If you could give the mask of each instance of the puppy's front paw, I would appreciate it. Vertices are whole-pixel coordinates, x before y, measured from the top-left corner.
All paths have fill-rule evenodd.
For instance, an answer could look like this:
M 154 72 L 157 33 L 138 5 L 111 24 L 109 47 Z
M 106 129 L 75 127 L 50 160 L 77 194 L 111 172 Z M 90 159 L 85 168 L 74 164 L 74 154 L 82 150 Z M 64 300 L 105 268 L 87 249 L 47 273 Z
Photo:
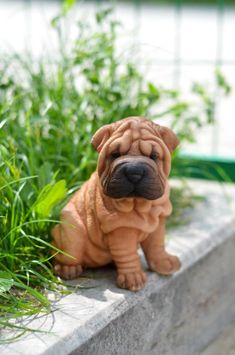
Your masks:
M 137 272 L 132 272 L 126 273 L 122 272 L 118 273 L 117 280 L 117 285 L 121 288 L 127 289 L 131 291 L 137 291 L 143 288 L 147 280 L 147 278 L 146 274 L 142 271 L 135 271 Z
M 65 265 L 58 263 L 57 262 L 54 266 L 54 269 L 55 273 L 63 279 L 66 280 L 70 280 L 78 278 L 81 274 L 83 270 L 81 265 Z
M 181 266 L 181 263 L 178 257 L 174 255 L 169 254 L 165 252 L 164 252 L 157 254 L 154 260 L 149 260 L 149 265 L 151 270 L 163 275 L 169 275 L 179 270 Z

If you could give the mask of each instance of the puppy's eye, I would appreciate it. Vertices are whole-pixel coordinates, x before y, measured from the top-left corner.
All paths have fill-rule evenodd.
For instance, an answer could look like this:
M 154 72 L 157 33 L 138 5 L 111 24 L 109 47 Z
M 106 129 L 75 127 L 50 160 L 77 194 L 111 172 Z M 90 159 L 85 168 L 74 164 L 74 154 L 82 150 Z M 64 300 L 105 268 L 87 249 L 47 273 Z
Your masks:
M 151 159 L 155 161 L 156 161 L 158 157 L 157 153 L 153 152 L 152 152 L 150 156 L 150 160 Z
M 112 154 L 111 152 L 111 157 L 112 159 L 116 159 L 120 157 L 122 155 L 118 152 L 113 152 Z

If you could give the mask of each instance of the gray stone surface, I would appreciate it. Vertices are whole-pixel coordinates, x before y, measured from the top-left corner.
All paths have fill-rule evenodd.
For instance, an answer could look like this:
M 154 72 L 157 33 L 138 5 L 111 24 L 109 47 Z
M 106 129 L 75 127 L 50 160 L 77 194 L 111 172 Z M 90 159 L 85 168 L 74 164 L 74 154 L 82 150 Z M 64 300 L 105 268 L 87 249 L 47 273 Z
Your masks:
M 0 346 L 1 355 L 16 354 L 35 354 L 58 355 L 73 354 L 100 355 L 121 354 L 125 355 L 152 354 L 187 355 L 200 354 L 212 340 L 216 338 L 230 322 L 235 322 L 235 187 L 205 182 L 192 182 L 194 190 L 207 197 L 205 201 L 198 204 L 196 208 L 190 212 L 192 220 L 187 226 L 182 226 L 169 232 L 168 241 L 168 250 L 175 253 L 182 259 L 182 270 L 171 277 L 160 277 L 152 273 L 148 273 L 149 280 L 144 290 L 134 293 L 116 288 L 115 283 L 115 271 L 111 267 L 92 272 L 93 279 L 83 279 L 72 283 L 84 286 L 70 295 L 62 298 L 54 304 L 56 309 L 52 314 L 35 319 L 30 322 L 30 327 L 36 328 L 49 333 L 39 333 L 29 334 L 11 344 Z M 145 269 L 147 265 L 143 259 Z
M 222 355 L 220 354 L 227 355 L 235 355 L 235 323 L 232 323 L 211 343 L 204 350 L 201 354 L 202 355 Z

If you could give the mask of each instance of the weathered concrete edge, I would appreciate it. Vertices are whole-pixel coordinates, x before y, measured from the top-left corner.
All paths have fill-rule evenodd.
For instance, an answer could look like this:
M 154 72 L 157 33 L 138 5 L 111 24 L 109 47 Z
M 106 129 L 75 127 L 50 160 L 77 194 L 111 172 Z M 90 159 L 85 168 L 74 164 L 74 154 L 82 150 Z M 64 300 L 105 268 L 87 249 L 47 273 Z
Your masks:
M 77 349 L 82 348 L 92 339 L 117 318 L 121 317 L 132 308 L 136 308 L 136 305 L 141 304 L 148 298 L 162 292 L 167 289 L 169 293 L 169 287 L 175 284 L 182 274 L 184 274 L 195 265 L 205 258 L 208 254 L 219 248 L 229 239 L 235 235 L 235 224 L 234 215 L 225 213 L 224 215 L 220 213 L 215 220 L 214 226 L 206 232 L 198 223 L 195 234 L 191 239 L 189 229 L 186 238 L 184 228 L 179 228 L 173 233 L 174 237 L 169 242 L 169 248 L 180 256 L 183 265 L 180 272 L 170 278 L 159 278 L 157 275 L 149 274 L 149 281 L 145 289 L 137 294 L 133 294 L 127 291 L 121 291 L 115 288 L 113 280 L 105 284 L 99 289 L 99 293 L 108 296 L 108 302 L 93 302 L 93 310 L 88 316 L 83 323 L 76 322 L 69 328 L 67 332 L 62 329 L 60 332 L 56 325 L 56 321 L 52 328 L 58 335 L 58 337 L 51 334 L 31 337 L 27 337 L 19 342 L 11 345 L 5 348 L 3 354 L 24 353 L 28 353 L 26 347 L 30 347 L 30 344 L 34 344 L 35 350 L 34 354 L 67 354 Z M 88 289 L 88 292 L 79 295 L 75 294 L 67 297 L 57 304 L 61 309 L 55 313 L 59 312 L 70 303 L 83 305 L 84 297 L 89 297 L 97 298 L 92 296 L 92 291 Z M 44 320 L 44 328 L 49 330 L 52 327 Z M 68 316 L 65 320 L 64 327 L 72 316 L 68 311 Z M 208 213 L 208 210 L 204 211 Z
M 224 228 L 229 227 L 229 232 L 221 238 L 222 229 L 209 237 L 215 240 L 207 246 L 206 244 L 204 250 L 201 244 L 190 253 L 180 254 L 183 265 L 181 271 L 169 278 L 163 278 L 160 283 L 155 274 L 149 275 L 149 282 L 143 295 L 139 295 L 132 300 L 131 304 L 127 301 L 123 306 L 122 311 L 118 312 L 118 315 L 114 314 L 109 316 L 109 321 L 102 323 L 102 327 L 98 328 L 96 323 L 92 336 L 87 335 L 87 340 L 83 339 L 84 343 L 79 345 L 76 349 L 72 350 L 72 354 L 93 355 L 95 350 L 96 355 L 121 354 L 127 354 L 127 349 L 124 350 L 120 347 L 123 341 L 117 342 L 110 341 L 110 352 L 107 352 L 107 348 L 102 350 L 102 344 L 107 341 L 108 337 L 104 333 L 111 333 L 108 328 L 112 328 L 112 333 L 116 331 L 118 335 L 117 327 L 121 327 L 121 322 L 127 330 L 131 328 L 126 327 L 124 318 L 133 316 L 133 319 L 128 322 L 130 326 L 136 322 L 136 318 L 142 318 L 132 314 L 135 312 L 138 313 L 138 306 L 143 304 L 147 299 L 159 294 L 162 299 L 170 292 L 170 288 L 177 288 L 177 283 L 182 282 L 185 276 L 190 278 L 190 273 L 195 270 L 199 265 L 200 268 L 200 263 L 206 261 L 209 257 L 217 252 L 223 254 L 223 248 L 228 246 L 225 244 L 231 241 L 235 247 L 235 219 Z M 235 320 L 235 308 L 223 313 L 224 319 L 221 319 L 221 324 L 215 329 L 210 329 L 210 333 L 203 343 L 203 334 L 201 340 L 198 344 L 198 348 L 190 348 L 190 345 L 182 342 L 180 350 L 175 347 L 175 344 L 169 349 L 168 345 L 164 344 L 164 349 L 153 349 L 153 354 L 162 354 L 181 355 L 184 353 L 197 354 L 222 331 L 224 326 Z M 128 349 L 128 355 L 147 354 L 151 355 L 150 349 L 142 350 L 139 346 L 140 352 L 134 347 Z M 172 328 L 165 327 L 166 334 L 162 337 L 170 338 L 175 329 L 181 326 L 182 321 L 179 320 Z M 210 297 L 206 297 L 205 301 L 199 303 L 207 303 Z M 231 307 L 232 303 L 227 303 L 227 310 Z M 88 324 L 83 329 L 86 333 Z M 91 323 L 98 322 L 94 318 Z M 199 282 L 198 287 L 204 287 Z M 186 295 L 183 294 L 181 296 L 183 300 Z M 54 354 L 54 352 L 49 352 L 45 354 Z M 123 319 L 117 322 L 118 318 Z M 233 280 L 235 280 L 235 271 L 234 276 Z M 141 323 L 138 324 L 141 328 Z M 188 324 L 189 328 L 192 325 Z M 168 248 L 173 250 L 175 248 Z M 155 284 L 157 280 L 158 285 Z M 200 258 L 198 256 L 200 252 Z
M 122 355 L 126 354 L 131 355 L 180 355 L 185 354 L 196 355 L 201 353 L 230 323 L 235 322 L 235 310 L 234 306 L 235 290 L 235 267 L 234 251 L 235 247 L 235 236 L 226 240 L 216 248 L 212 250 L 195 264 L 174 278 L 156 293 L 152 293 L 137 304 L 129 308 L 127 312 L 112 321 L 89 341 L 80 346 L 71 354 L 90 355 L 104 355 L 115 354 Z M 218 261 L 218 257 L 227 258 L 221 267 Z

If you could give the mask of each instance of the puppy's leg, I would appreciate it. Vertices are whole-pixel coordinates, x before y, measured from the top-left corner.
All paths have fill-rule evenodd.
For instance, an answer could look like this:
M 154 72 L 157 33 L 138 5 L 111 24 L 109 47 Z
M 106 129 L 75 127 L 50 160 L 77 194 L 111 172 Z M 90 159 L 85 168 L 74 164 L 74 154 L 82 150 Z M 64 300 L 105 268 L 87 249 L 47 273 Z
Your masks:
M 137 291 L 143 288 L 147 280 L 147 276 L 143 271 L 141 266 L 139 257 L 137 253 L 138 243 L 138 231 L 134 229 L 120 228 L 114 231 L 106 236 L 109 249 L 113 260 L 117 267 L 117 284 L 119 287 L 128 289 L 132 291 Z
M 73 204 L 69 203 L 61 212 L 61 223 L 55 226 L 52 231 L 53 240 L 52 244 L 67 254 L 67 255 L 60 253 L 55 254 L 54 259 L 55 257 L 54 267 L 55 273 L 64 279 L 73 279 L 79 276 L 82 272 L 82 264 L 84 255 L 85 247 L 85 239 L 86 232 L 80 216 L 78 214 Z
M 141 244 L 150 269 L 158 273 L 163 275 L 167 275 L 171 274 L 180 269 L 181 263 L 177 256 L 169 254 L 165 251 L 165 245 L 164 241 L 165 235 L 165 218 L 161 217 L 159 223 L 159 225 L 156 231 L 149 235 Z

